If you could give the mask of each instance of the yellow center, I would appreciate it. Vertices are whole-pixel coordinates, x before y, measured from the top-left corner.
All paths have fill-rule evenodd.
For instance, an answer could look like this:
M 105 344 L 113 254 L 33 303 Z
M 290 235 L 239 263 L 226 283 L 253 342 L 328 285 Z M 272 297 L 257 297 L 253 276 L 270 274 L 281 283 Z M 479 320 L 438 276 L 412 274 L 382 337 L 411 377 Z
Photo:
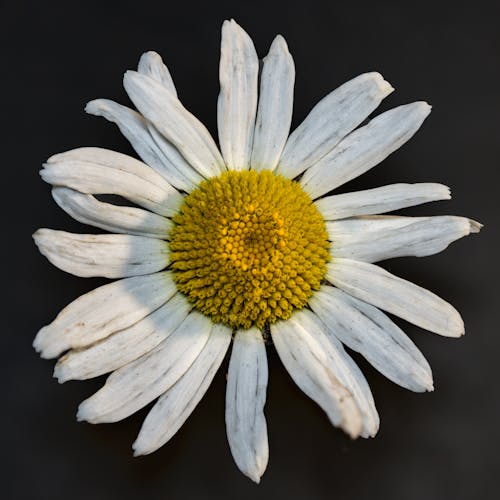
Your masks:
M 216 323 L 223 323 L 233 328 L 263 327 L 267 323 L 289 318 L 293 311 L 305 306 L 314 290 L 318 289 L 326 271 L 326 264 L 329 259 L 329 242 L 323 218 L 309 197 L 297 183 L 267 171 L 230 171 L 202 183 L 186 197 L 178 213 L 174 218 L 175 225 L 170 236 L 171 261 L 175 281 L 179 290 L 184 293 L 196 309 L 208 316 Z

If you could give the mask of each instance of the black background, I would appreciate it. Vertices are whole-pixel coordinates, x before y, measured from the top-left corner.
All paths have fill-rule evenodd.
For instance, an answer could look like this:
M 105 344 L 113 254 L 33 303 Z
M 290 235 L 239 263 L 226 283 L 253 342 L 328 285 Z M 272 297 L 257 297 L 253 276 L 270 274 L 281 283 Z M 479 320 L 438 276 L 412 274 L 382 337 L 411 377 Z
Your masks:
M 495 2 L 396 2 L 380 1 L 197 2 L 187 1 L 48 2 L 4 1 L 0 3 L 2 67 L 2 240 L 3 294 L 1 379 L 3 383 L 1 497 L 9 499 L 160 499 L 226 498 L 445 499 L 498 498 L 499 390 L 498 265 L 498 201 L 500 142 L 500 33 Z M 413 394 L 390 383 L 356 356 L 370 383 L 381 415 L 381 429 L 376 439 L 352 441 L 329 425 L 323 413 L 293 385 L 271 345 L 268 350 L 270 377 L 266 409 L 271 461 L 259 487 L 250 482 L 234 466 L 225 437 L 224 418 L 225 362 L 208 393 L 183 428 L 170 443 L 151 456 L 133 459 L 130 447 L 146 414 L 145 410 L 118 424 L 94 426 L 75 422 L 76 405 L 100 387 L 104 379 L 60 385 L 51 378 L 53 363 L 40 360 L 30 345 L 38 328 L 50 321 L 64 305 L 105 280 L 75 278 L 56 269 L 37 253 L 30 235 L 39 226 L 83 232 L 94 231 L 72 221 L 53 202 L 49 190 L 36 173 L 49 155 L 79 146 L 100 146 L 134 154 L 114 125 L 82 113 L 86 101 L 100 96 L 128 102 L 121 85 L 122 71 L 135 67 L 141 52 L 152 49 L 161 53 L 171 70 L 182 101 L 215 135 L 220 24 L 232 16 L 251 34 L 260 57 L 264 56 L 276 32 L 285 35 L 296 63 L 295 126 L 319 99 L 339 84 L 361 72 L 379 70 L 397 89 L 381 106 L 381 110 L 422 98 L 433 104 L 433 112 L 415 138 L 370 173 L 348 184 L 344 190 L 362 189 L 397 182 L 442 182 L 452 187 L 453 200 L 404 211 L 408 214 L 456 214 L 469 216 L 486 224 L 481 234 L 457 242 L 441 254 L 423 259 L 402 258 L 384 263 L 384 267 L 445 297 L 463 313 L 467 335 L 459 340 L 446 339 L 398 321 L 420 347 L 433 367 L 436 390 L 430 394 Z

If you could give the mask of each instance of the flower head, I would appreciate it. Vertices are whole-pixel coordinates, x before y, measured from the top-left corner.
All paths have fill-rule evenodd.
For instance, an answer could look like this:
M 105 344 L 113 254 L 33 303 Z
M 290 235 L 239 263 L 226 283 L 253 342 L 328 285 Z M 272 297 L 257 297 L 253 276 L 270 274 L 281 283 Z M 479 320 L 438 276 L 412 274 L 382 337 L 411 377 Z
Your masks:
M 295 68 L 284 38 L 276 36 L 259 72 L 259 61 L 250 37 L 232 20 L 223 24 L 218 109 L 219 149 L 208 131 L 179 101 L 170 73 L 158 54 L 149 51 L 140 58 L 138 70 L 125 73 L 124 87 L 139 112 L 103 98 L 88 103 L 86 111 L 116 123 L 143 161 L 101 148 L 81 148 L 50 157 L 41 173 L 59 206 L 77 220 L 112 233 L 92 235 L 41 229 L 33 235 L 40 250 L 54 265 L 77 276 L 120 278 L 78 298 L 38 333 L 33 346 L 47 359 L 61 356 L 54 370 L 59 381 L 89 378 L 112 372 L 102 388 L 79 406 L 78 419 L 94 423 L 120 421 L 156 399 L 133 446 L 136 456 L 153 452 L 167 442 L 183 424 L 207 390 L 232 341 L 226 396 L 226 423 L 229 445 L 239 470 L 258 483 L 268 463 L 268 444 L 264 408 L 268 375 L 265 340 L 269 333 L 281 359 L 296 384 L 325 411 L 329 419 L 352 437 L 376 435 L 380 422 L 367 381 L 342 344 L 358 352 L 391 381 L 416 392 L 433 390 L 431 369 L 418 348 L 382 310 L 440 335 L 458 337 L 464 333 L 462 318 L 450 304 L 424 289 L 389 273 L 372 263 L 399 256 L 424 256 L 440 252 L 455 240 L 480 229 L 480 224 L 460 216 L 410 217 L 376 215 L 427 202 L 449 199 L 449 189 L 439 184 L 397 184 L 333 196 L 329 192 L 374 167 L 413 136 L 431 110 L 429 104 L 417 102 L 394 108 L 361 125 L 393 88 L 377 73 L 363 73 L 325 96 L 294 131 L 290 133 Z M 114 205 L 96 198 L 103 193 L 124 197 L 132 206 Z

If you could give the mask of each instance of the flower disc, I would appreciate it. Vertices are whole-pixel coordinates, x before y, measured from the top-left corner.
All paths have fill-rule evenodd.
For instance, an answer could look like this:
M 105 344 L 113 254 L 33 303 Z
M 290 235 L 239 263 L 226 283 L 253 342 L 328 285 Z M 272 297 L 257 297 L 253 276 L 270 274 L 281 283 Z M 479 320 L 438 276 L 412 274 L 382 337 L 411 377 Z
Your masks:
M 262 327 L 266 324 L 290 317 L 293 311 L 305 306 L 314 290 L 318 289 L 325 274 L 329 255 L 329 243 L 324 221 L 311 199 L 296 182 L 265 170 L 261 172 L 249 171 L 231 171 L 205 181 L 187 196 L 174 219 L 175 225 L 170 236 L 171 261 L 175 281 L 179 290 L 185 294 L 196 309 L 208 316 L 216 323 L 223 323 L 234 328 Z

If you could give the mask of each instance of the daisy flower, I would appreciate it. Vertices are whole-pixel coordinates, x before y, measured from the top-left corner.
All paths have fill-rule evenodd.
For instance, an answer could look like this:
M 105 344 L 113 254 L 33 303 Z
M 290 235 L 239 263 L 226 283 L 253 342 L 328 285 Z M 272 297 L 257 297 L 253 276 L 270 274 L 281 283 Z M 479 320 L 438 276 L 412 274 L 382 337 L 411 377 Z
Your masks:
M 290 135 L 295 68 L 284 38 L 276 36 L 259 72 L 259 60 L 250 37 L 233 20 L 223 22 L 218 107 L 219 148 L 205 127 L 181 104 L 169 71 L 158 54 L 149 51 L 140 58 L 137 71 L 125 72 L 124 87 L 138 111 L 103 98 L 88 103 L 86 111 L 115 123 L 143 161 L 102 148 L 79 148 L 50 157 L 41 172 L 59 206 L 77 220 L 112 234 L 78 234 L 40 228 L 33 237 L 42 254 L 57 267 L 76 276 L 119 278 L 78 298 L 38 333 L 33 345 L 43 358 L 59 357 L 54 373 L 60 382 L 112 373 L 99 391 L 79 405 L 77 419 L 95 423 L 121 421 L 155 400 L 133 446 L 136 456 L 151 453 L 169 441 L 187 419 L 208 388 L 232 343 L 227 380 L 225 419 L 230 450 L 240 471 L 258 483 L 268 463 L 268 442 L 264 409 L 268 377 L 266 339 L 273 343 L 287 371 L 299 387 L 324 410 L 331 422 L 353 438 L 375 436 L 380 421 L 368 383 L 343 345 L 359 353 L 391 381 L 415 392 L 433 390 L 431 369 L 420 351 L 386 312 L 437 334 L 456 338 L 465 333 L 462 318 L 452 306 L 429 291 L 387 272 L 373 262 L 401 256 L 426 256 L 442 251 L 453 241 L 480 229 L 480 223 L 456 216 L 416 217 L 377 215 L 428 202 L 451 198 L 448 187 L 435 183 L 397 184 L 344 194 L 329 194 L 336 188 L 374 167 L 413 136 L 432 109 L 424 101 L 403 105 L 364 121 L 394 89 L 376 72 L 361 74 L 325 96 Z M 95 195 L 121 196 L 134 206 L 115 205 Z

